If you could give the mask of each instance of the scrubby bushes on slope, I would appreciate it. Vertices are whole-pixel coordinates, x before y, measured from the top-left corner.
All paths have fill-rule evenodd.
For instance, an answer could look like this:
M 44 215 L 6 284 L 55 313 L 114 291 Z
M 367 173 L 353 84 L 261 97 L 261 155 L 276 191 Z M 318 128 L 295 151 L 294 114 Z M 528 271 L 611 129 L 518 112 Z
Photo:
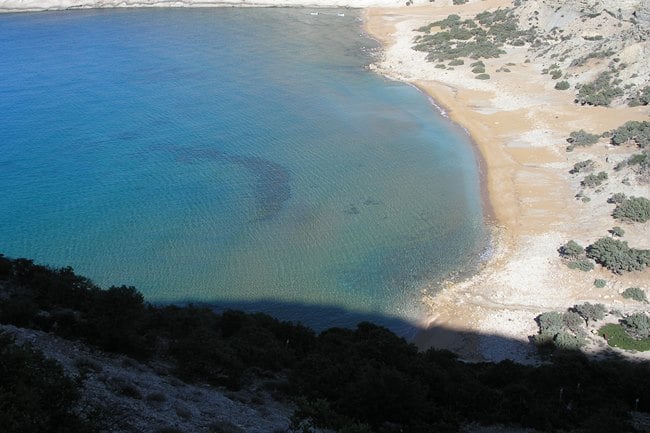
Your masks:
M 332 328 L 318 335 L 302 326 L 276 320 L 266 315 L 235 312 L 216 314 L 208 309 L 176 306 L 157 307 L 146 304 L 134 288 L 124 287 L 101 290 L 69 268 L 53 269 L 37 265 L 28 260 L 13 260 L 0 256 L 0 322 L 19 320 L 23 325 L 46 330 L 145 360 L 162 359 L 175 366 L 175 373 L 185 379 L 236 388 L 255 375 L 273 375 L 282 371 L 290 379 L 279 391 L 295 399 L 299 408 L 294 419 L 299 426 L 320 425 L 343 431 L 388 433 L 407 432 L 458 431 L 466 422 L 499 423 L 532 427 L 542 430 L 627 431 L 628 414 L 639 398 L 637 410 L 649 411 L 650 366 L 610 362 L 588 362 L 583 356 L 558 354 L 553 363 L 537 367 L 518 365 L 508 361 L 497 364 L 462 362 L 450 352 L 431 349 L 423 352 L 386 329 L 369 323 L 361 323 L 355 330 Z M 573 313 L 562 317 L 562 325 L 577 336 L 580 332 L 578 315 Z M 2 374 L 0 380 L 12 380 L 29 372 L 23 372 Z M 0 405 L 0 418 L 5 415 L 6 406 Z M 41 409 L 35 406 L 28 409 L 36 414 Z M 110 331 L 106 327 L 117 327 L 121 332 Z

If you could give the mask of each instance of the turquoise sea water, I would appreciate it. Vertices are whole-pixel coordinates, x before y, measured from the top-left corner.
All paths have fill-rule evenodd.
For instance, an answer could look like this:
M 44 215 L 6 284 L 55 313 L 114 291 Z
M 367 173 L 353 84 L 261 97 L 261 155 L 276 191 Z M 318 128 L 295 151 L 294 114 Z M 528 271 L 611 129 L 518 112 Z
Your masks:
M 318 326 L 343 325 L 346 319 L 329 310 L 307 315 L 300 305 L 339 307 L 343 310 L 412 319 L 417 317 L 421 287 L 467 267 L 486 244 L 476 159 L 468 137 L 436 111 L 424 95 L 408 85 L 387 80 L 364 69 L 376 44 L 363 35 L 358 17 L 347 10 L 344 18 L 329 10 L 312 17 L 306 9 L 148 9 L 0 15 L 0 252 L 13 257 L 23 256 L 56 266 L 70 265 L 100 285 L 134 284 L 151 301 L 196 301 L 259 308 Z

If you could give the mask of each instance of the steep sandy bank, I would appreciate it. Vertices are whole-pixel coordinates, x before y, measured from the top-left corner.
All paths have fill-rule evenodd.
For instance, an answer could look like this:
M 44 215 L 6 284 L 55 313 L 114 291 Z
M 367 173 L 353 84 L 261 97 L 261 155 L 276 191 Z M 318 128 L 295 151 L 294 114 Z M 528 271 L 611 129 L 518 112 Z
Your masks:
M 612 209 L 599 200 L 587 203 L 575 201 L 576 187 L 569 171 L 575 162 L 585 158 L 584 154 L 567 153 L 565 140 L 571 131 L 582 129 L 599 133 L 619 126 L 628 120 L 646 120 L 650 111 L 647 107 L 628 107 L 612 108 L 580 106 L 573 103 L 573 94 L 553 90 L 554 81 L 540 73 L 542 66 L 536 58 L 528 62 L 525 48 L 509 48 L 506 54 L 497 59 L 483 60 L 488 70 L 495 71 L 507 65 L 510 72 L 491 73 L 491 80 L 477 80 L 468 68 L 440 69 L 425 60 L 425 54 L 411 49 L 415 29 L 453 13 L 465 18 L 487 9 L 512 6 L 510 1 L 487 0 L 459 6 L 435 3 L 426 6 L 395 9 L 371 9 L 366 13 L 367 31 L 386 46 L 384 58 L 376 67 L 379 72 L 389 77 L 413 83 L 428 93 L 447 110 L 451 118 L 469 130 L 487 164 L 487 186 L 496 219 L 498 244 L 494 256 L 479 274 L 467 281 L 450 284 L 441 294 L 423 296 L 431 311 L 429 326 L 484 333 L 482 341 L 439 340 L 441 333 L 431 330 L 418 336 L 417 343 L 424 347 L 432 345 L 446 347 L 472 357 L 482 357 L 493 360 L 509 358 L 525 361 L 534 351 L 527 339 L 536 332 L 535 316 L 544 311 L 565 309 L 581 301 L 602 302 L 611 307 L 643 308 L 623 300 L 618 293 L 627 286 L 647 286 L 650 275 L 648 271 L 616 276 L 602 269 L 587 273 L 569 269 L 558 259 L 557 248 L 571 238 L 586 243 L 605 235 L 614 224 L 610 214 Z M 601 195 L 622 191 L 630 195 L 647 195 L 647 185 L 622 185 L 613 181 L 604 186 Z M 625 230 L 637 230 L 636 246 L 647 248 L 650 241 L 642 228 L 629 226 Z M 489 335 L 503 336 L 513 340 L 507 347 L 496 347 Z M 606 289 L 594 289 L 594 277 L 609 280 Z

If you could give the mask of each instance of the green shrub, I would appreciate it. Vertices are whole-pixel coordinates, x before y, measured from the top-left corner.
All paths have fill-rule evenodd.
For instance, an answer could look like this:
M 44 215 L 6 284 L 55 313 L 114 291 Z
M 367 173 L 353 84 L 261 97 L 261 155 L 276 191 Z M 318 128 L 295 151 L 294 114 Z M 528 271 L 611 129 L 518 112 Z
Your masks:
M 483 67 L 477 66 L 472 69 L 471 72 L 476 74 L 485 73 L 485 68 Z
M 457 66 L 465 64 L 463 63 L 465 62 L 461 59 L 454 59 L 450 61 L 448 65 L 451 66 Z
M 50 432 L 54 433 L 91 432 L 96 430 L 93 426 L 87 425 L 76 415 L 75 406 L 79 398 L 79 384 L 66 377 L 61 366 L 55 361 L 45 358 L 41 352 L 34 350 L 27 345 L 19 346 L 14 343 L 13 338 L 0 332 L 0 429 L 4 433 L 33 433 Z
M 638 339 L 642 339 L 650 337 L 650 317 L 642 313 L 635 313 L 630 315 L 623 319 L 622 324 L 628 334 L 634 338 Z
M 540 314 L 537 319 L 541 334 L 547 334 L 554 335 L 558 333 L 563 329 L 564 325 L 563 314 L 558 312 L 551 311 Z
M 590 159 L 588 160 L 582 161 L 575 164 L 574 165 L 572 170 L 570 170 L 570 173 L 573 174 L 586 171 L 591 171 L 594 167 L 594 162 Z
M 442 69 L 446 69 L 446 66 L 444 64 L 440 63 L 438 64 L 437 65 L 436 63 L 435 68 Z
M 568 262 L 567 265 L 570 269 L 577 269 L 586 272 L 588 272 L 594 269 L 594 264 L 593 262 L 589 260 L 584 259 L 582 260 L 576 260 Z
M 641 302 L 647 302 L 647 297 L 644 291 L 638 287 L 628 287 L 623 293 L 622 291 L 622 296 L 627 299 L 632 299 Z
M 644 223 L 650 220 L 650 200 L 644 197 L 633 197 L 625 199 L 617 205 L 612 214 L 613 217 L 617 219 Z
M 648 105 L 650 102 L 650 86 L 646 86 L 640 90 L 637 95 L 628 102 L 628 105 L 632 107 L 637 106 L 644 105 Z
M 625 194 L 618 192 L 620 193 L 615 193 L 606 201 L 609 203 L 614 204 L 618 204 L 623 203 L 626 199 L 627 198 Z
M 562 76 L 562 72 L 558 70 L 555 70 L 551 72 L 551 77 L 553 80 L 557 80 L 558 79 Z
M 589 187 L 594 188 L 592 187 L 600 186 L 604 181 L 608 179 L 608 174 L 602 171 L 597 174 L 589 174 L 581 181 L 581 185 L 585 187 Z
M 646 121 L 629 121 L 611 132 L 611 143 L 615 145 L 620 145 L 632 140 L 641 148 L 647 147 L 650 142 L 650 122 Z
M 565 244 L 561 246 L 558 250 L 561 256 L 569 258 L 574 258 L 581 255 L 586 251 L 583 247 L 573 240 L 570 240 Z
M 484 62 L 483 62 L 479 60 L 479 61 L 474 62 L 470 64 L 470 67 L 483 67 L 484 69 L 485 65 Z
M 650 265 L 650 250 L 640 250 L 628 247 L 627 242 L 606 237 L 599 239 L 591 245 L 587 247 L 587 257 L 591 258 L 611 271 L 615 273 L 621 274 L 626 271 L 642 270 L 646 267 Z
M 583 320 L 581 316 L 577 312 L 573 311 L 568 311 L 563 314 L 563 322 L 564 326 L 572 332 L 577 335 L 584 335 L 585 331 L 582 326 Z
M 482 73 L 484 74 L 479 74 L 474 77 L 477 79 L 482 80 L 486 80 L 490 79 L 490 75 L 488 74 Z
M 588 302 L 576 305 L 572 309 L 584 319 L 587 326 L 588 326 L 590 321 L 595 321 L 602 320 L 605 316 L 606 310 L 603 304 L 591 304 Z
M 623 95 L 623 90 L 619 87 L 613 84 L 611 80 L 611 74 L 608 72 L 602 72 L 592 83 L 583 84 L 579 89 L 575 102 L 582 105 L 607 106 L 617 97 Z
M 554 337 L 554 341 L 555 345 L 558 349 L 565 350 L 578 350 L 582 347 L 586 345 L 586 341 L 584 337 L 573 335 L 565 331 L 561 331 Z
M 616 226 L 609 230 L 609 232 L 615 237 L 623 237 L 625 234 L 625 230 L 618 226 Z
M 566 90 L 570 88 L 570 84 L 568 81 L 564 80 L 557 82 L 554 87 L 557 90 Z
M 595 279 L 593 285 L 597 288 L 604 288 L 606 285 L 606 281 L 603 279 Z
M 581 129 L 582 130 L 571 132 L 569 136 L 566 141 L 576 146 L 589 146 L 598 142 L 599 139 L 599 135 L 589 133 Z
M 650 338 L 640 339 L 636 339 L 629 335 L 624 326 L 620 324 L 607 324 L 599 329 L 598 333 L 601 337 L 605 338 L 610 346 L 626 350 L 646 351 L 650 350 Z
M 502 9 L 494 12 L 487 12 L 489 17 L 482 13 L 476 16 L 478 23 L 474 20 L 469 19 L 463 20 L 457 15 L 451 15 L 444 19 L 419 28 L 419 32 L 427 33 L 416 38 L 414 49 L 427 52 L 427 61 L 441 61 L 466 57 L 474 59 L 485 58 L 495 58 L 505 53 L 502 47 L 506 44 L 523 44 L 527 41 L 531 40 L 535 32 L 534 29 L 518 30 L 517 18 L 511 9 Z M 435 26 L 440 26 L 441 32 L 431 33 L 431 29 Z

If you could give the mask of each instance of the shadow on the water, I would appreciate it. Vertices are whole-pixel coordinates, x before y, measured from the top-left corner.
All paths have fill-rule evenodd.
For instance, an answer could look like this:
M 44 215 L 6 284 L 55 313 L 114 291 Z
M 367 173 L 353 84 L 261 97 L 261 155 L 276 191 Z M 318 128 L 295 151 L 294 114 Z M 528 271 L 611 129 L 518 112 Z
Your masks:
M 302 324 L 318 332 L 334 327 L 355 328 L 358 323 L 366 321 L 383 326 L 400 336 L 410 340 L 414 338 L 420 330 L 418 326 L 402 318 L 371 312 L 358 312 L 331 305 L 320 305 L 289 301 L 284 301 L 269 299 L 259 300 L 232 300 L 208 302 L 194 302 L 190 300 L 174 303 L 178 305 L 191 305 L 209 308 L 218 313 L 228 310 L 237 310 L 249 313 L 264 313 L 283 321 L 288 321 Z

